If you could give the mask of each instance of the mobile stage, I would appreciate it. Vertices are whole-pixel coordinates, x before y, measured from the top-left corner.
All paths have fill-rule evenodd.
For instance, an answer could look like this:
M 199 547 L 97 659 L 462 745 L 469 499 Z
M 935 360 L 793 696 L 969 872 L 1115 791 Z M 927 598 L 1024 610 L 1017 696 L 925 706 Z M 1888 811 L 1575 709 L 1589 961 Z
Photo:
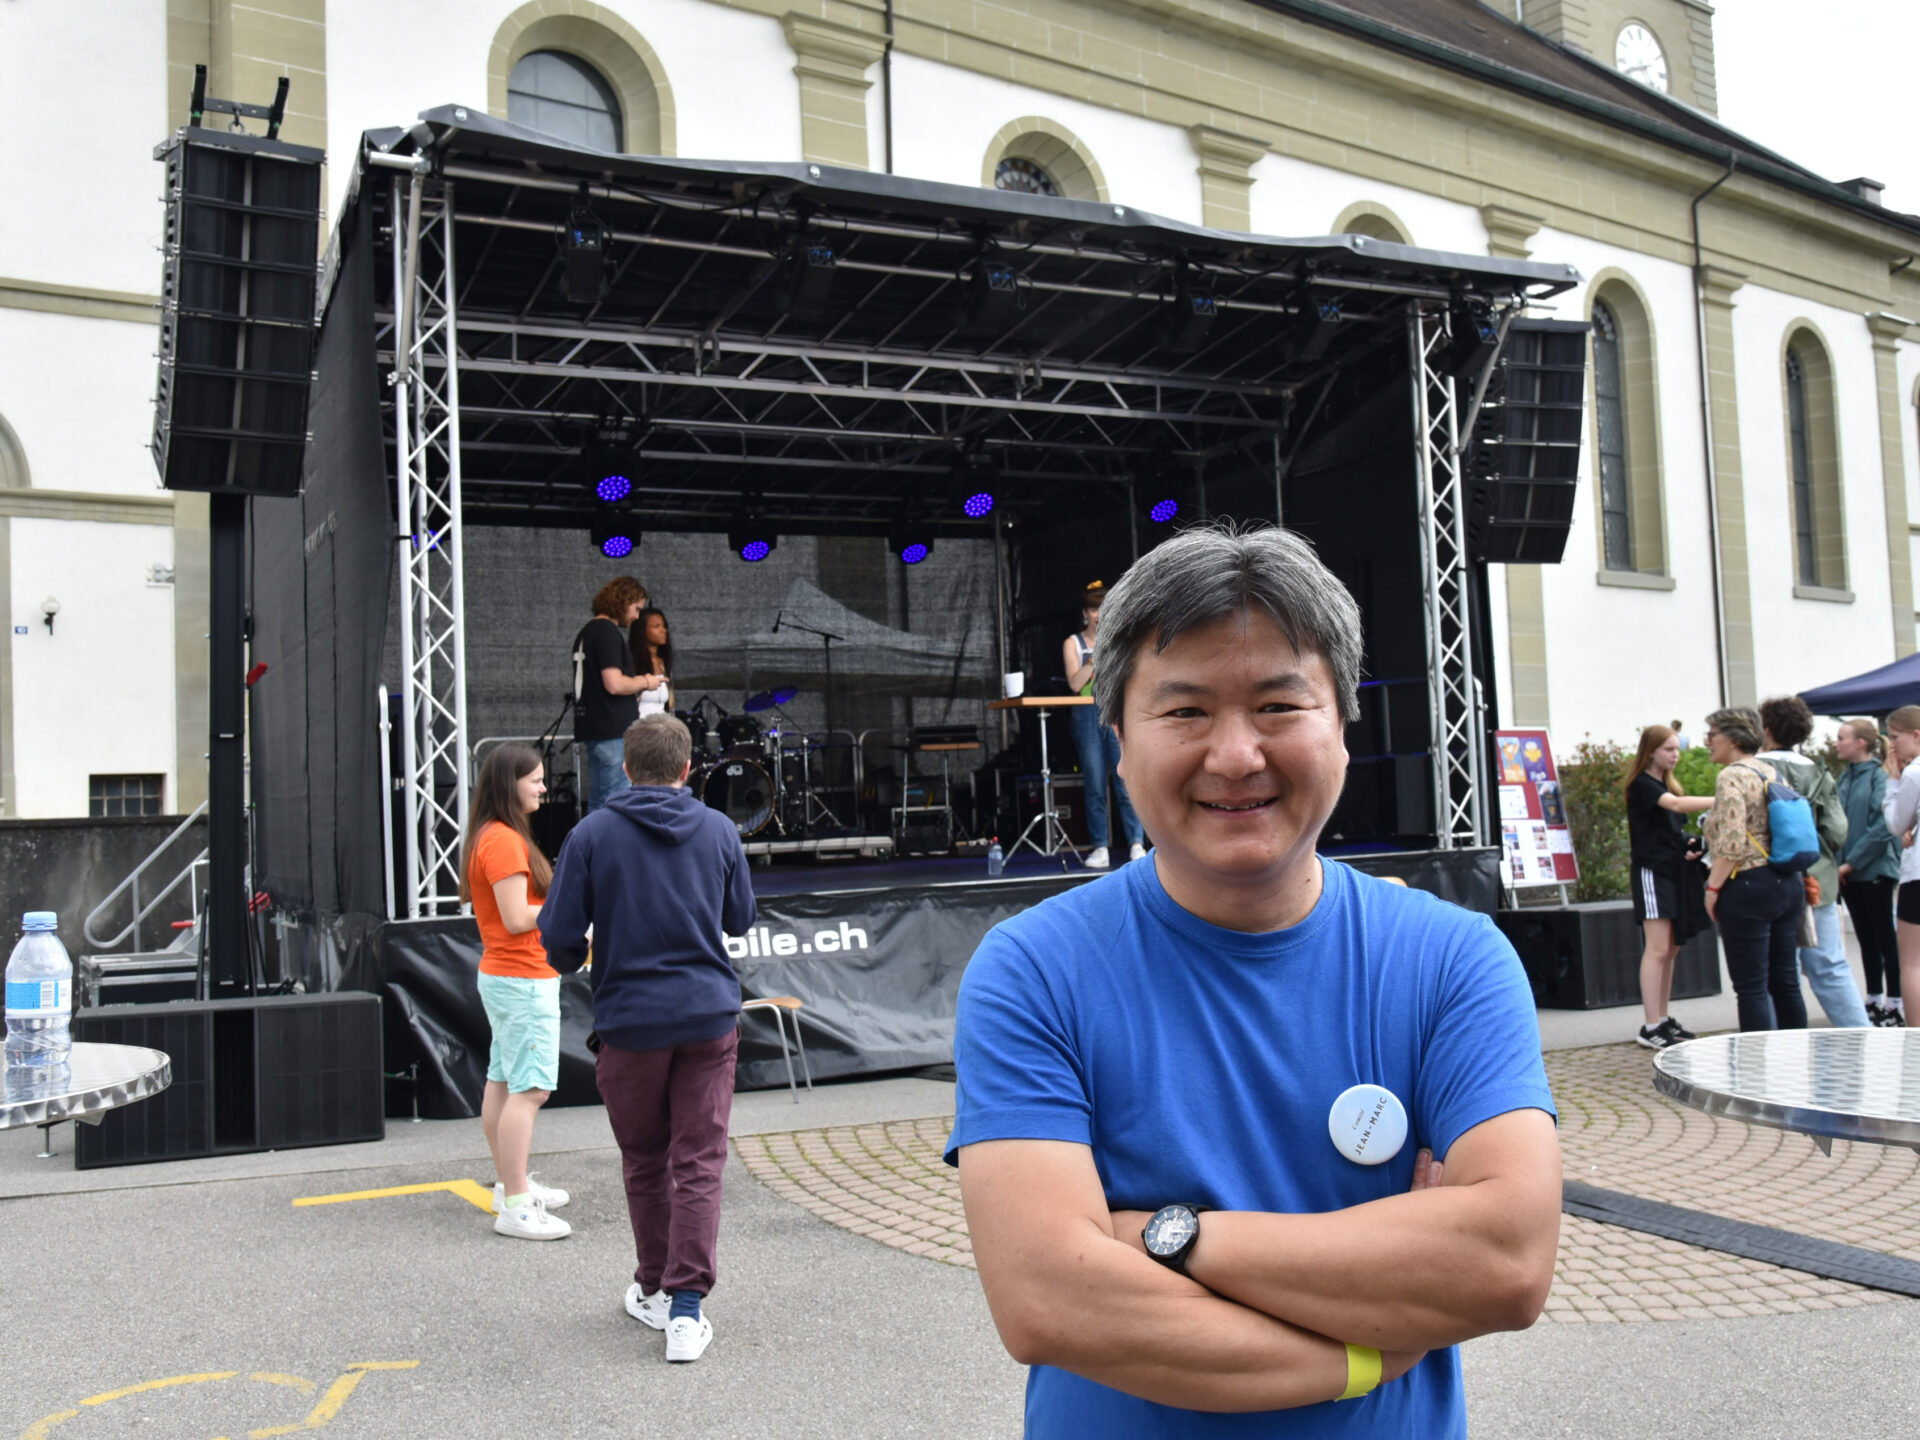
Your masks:
M 755 869 L 761 919 L 738 964 L 749 995 L 796 994 L 816 1077 L 945 1062 L 958 979 L 979 936 L 997 920 L 1087 876 L 1068 857 L 1026 853 L 990 881 L 977 844 L 961 859 L 903 861 L 928 811 L 947 811 L 938 839 L 1016 835 L 1046 801 L 1035 716 L 987 713 L 1005 671 L 1024 671 L 1029 694 L 1059 694 L 1060 647 L 1089 578 L 1112 580 L 1175 525 L 1197 519 L 1280 520 L 1308 536 L 1360 601 L 1368 629 L 1363 719 L 1348 731 L 1353 770 L 1322 847 L 1486 911 L 1499 897 L 1488 753 L 1493 702 L 1485 563 L 1557 561 L 1573 511 L 1585 328 L 1524 318 L 1523 308 L 1578 281 L 1569 267 L 1438 253 L 1354 236 L 1285 240 L 1206 230 L 1116 206 L 801 165 L 683 161 L 576 150 L 525 129 L 449 106 L 365 140 L 322 275 L 323 323 L 303 497 L 253 506 L 253 657 L 270 668 L 251 693 L 257 877 L 274 898 L 285 967 L 310 987 L 376 989 L 388 997 L 388 1071 L 418 1070 L 423 1114 L 470 1114 L 477 1105 L 486 1038 L 472 984 L 479 940 L 457 897 L 460 837 L 474 756 L 502 738 L 551 737 L 550 779 L 567 780 L 566 653 L 599 583 L 631 571 L 673 617 L 675 704 L 757 752 L 765 806 L 709 789 L 775 865 Z M 593 1100 L 583 981 L 567 983 L 561 1100 Z M 772 1027 L 748 1024 L 741 1083 L 785 1083 Z M 931 728 L 976 736 L 978 749 L 932 753 Z M 1054 780 L 1073 763 L 1064 725 L 1048 738 Z M 568 820 L 564 795 L 543 830 L 556 844 Z

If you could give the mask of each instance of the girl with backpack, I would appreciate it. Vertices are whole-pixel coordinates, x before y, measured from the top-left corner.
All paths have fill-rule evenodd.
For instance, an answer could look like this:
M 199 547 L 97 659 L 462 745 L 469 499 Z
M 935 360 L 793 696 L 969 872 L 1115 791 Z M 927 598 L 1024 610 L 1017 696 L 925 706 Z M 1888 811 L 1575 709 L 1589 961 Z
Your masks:
M 1782 782 L 1772 766 L 1755 758 L 1763 743 L 1763 727 L 1758 713 L 1747 706 L 1717 710 L 1707 717 L 1707 741 L 1713 761 L 1723 767 L 1716 782 L 1714 804 L 1703 824 L 1713 862 L 1706 886 L 1707 912 L 1718 926 L 1737 1001 L 1741 1031 L 1807 1027 L 1807 1015 L 1801 990 L 1798 957 L 1800 921 L 1806 902 L 1803 874 L 1774 868 L 1769 859 L 1774 848 L 1769 812 L 1771 787 Z

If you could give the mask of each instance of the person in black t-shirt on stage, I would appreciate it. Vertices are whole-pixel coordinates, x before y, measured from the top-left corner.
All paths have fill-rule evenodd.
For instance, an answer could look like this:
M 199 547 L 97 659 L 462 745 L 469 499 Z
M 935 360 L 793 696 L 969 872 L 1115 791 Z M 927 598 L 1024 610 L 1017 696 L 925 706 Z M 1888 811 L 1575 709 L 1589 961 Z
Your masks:
M 665 684 L 665 676 L 635 674 L 627 632 L 649 600 L 643 585 L 631 576 L 620 576 L 606 583 L 593 598 L 593 618 L 576 636 L 573 648 L 575 712 L 575 740 L 587 749 L 588 814 L 629 785 L 623 767 L 623 739 L 627 728 L 638 718 L 637 695 Z
M 1695 1036 L 1667 1014 L 1678 948 L 1709 925 L 1697 856 L 1682 828 L 1683 817 L 1711 809 L 1712 798 L 1683 795 L 1673 773 L 1680 754 L 1679 736 L 1668 726 L 1652 725 L 1644 729 L 1625 789 L 1631 850 L 1630 881 L 1635 917 L 1642 926 L 1644 941 L 1640 983 L 1646 1022 L 1636 1037 L 1639 1044 L 1656 1050 Z

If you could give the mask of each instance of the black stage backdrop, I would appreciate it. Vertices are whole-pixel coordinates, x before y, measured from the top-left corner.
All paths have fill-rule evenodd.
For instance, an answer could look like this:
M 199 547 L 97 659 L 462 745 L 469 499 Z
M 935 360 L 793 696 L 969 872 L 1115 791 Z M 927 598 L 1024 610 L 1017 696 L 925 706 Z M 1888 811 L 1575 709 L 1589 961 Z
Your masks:
M 950 1062 L 959 981 L 976 946 L 994 924 L 1094 876 L 1080 871 L 1074 875 L 760 896 L 751 937 L 727 942 L 746 997 L 797 995 L 812 1075 L 818 1079 L 905 1070 Z M 398 1084 L 391 1097 L 394 1113 L 405 1113 L 416 1100 L 429 1119 L 477 1115 L 484 1084 L 489 1032 L 475 985 L 481 943 L 471 918 L 392 922 L 377 930 L 368 969 L 347 976 L 349 987 L 375 990 L 384 997 L 388 1072 L 418 1067 L 416 1091 Z M 1367 873 L 1395 876 L 1457 904 L 1491 914 L 1499 901 L 1498 850 L 1490 849 L 1340 857 Z M 586 1038 L 591 1027 L 590 989 L 584 975 L 562 981 L 562 1051 L 556 1104 L 599 1104 Z M 738 1088 L 755 1090 L 788 1083 L 773 1019 L 761 1013 L 743 1016 Z
M 283 931 L 283 964 L 311 990 L 333 989 L 376 916 L 384 915 L 376 690 L 386 630 L 387 607 L 367 599 L 389 593 L 393 551 L 387 456 L 382 447 L 373 311 L 373 247 L 365 207 L 357 204 L 337 235 L 344 249 L 317 355 L 303 494 L 298 500 L 257 499 L 252 506 L 252 658 L 269 667 L 250 693 L 255 888 L 271 893 L 277 913 L 299 924 Z

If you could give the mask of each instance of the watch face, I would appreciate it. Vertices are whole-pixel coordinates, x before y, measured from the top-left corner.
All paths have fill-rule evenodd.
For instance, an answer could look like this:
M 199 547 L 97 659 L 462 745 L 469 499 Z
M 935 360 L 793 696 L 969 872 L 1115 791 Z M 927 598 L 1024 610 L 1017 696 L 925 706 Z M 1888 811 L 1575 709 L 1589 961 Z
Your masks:
M 1144 1234 L 1144 1242 L 1151 1253 L 1164 1256 L 1176 1253 L 1192 1238 L 1197 1229 L 1197 1216 L 1186 1205 L 1167 1206 L 1156 1213 L 1149 1221 Z

